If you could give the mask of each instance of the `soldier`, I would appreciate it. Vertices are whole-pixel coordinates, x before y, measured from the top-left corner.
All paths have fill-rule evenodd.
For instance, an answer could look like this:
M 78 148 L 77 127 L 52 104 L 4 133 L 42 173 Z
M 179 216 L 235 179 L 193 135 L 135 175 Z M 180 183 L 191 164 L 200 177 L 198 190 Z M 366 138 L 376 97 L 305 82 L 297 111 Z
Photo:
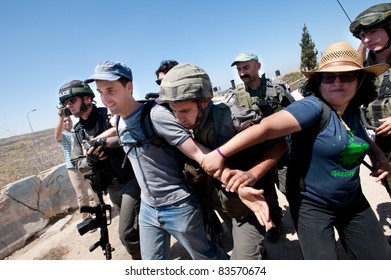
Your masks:
M 349 28 L 352 34 L 357 38 L 361 40 L 361 45 L 367 49 L 368 53 L 367 58 L 364 57 L 364 66 L 370 66 L 379 63 L 386 63 L 391 65 L 391 3 L 384 3 L 371 6 L 358 15 L 355 20 L 351 23 Z M 375 131 L 375 142 L 382 150 L 391 162 L 391 156 L 390 152 L 391 148 L 391 79 L 390 69 L 378 77 L 377 83 L 378 91 L 378 97 L 373 102 L 364 105 L 363 110 L 366 117 L 364 123 L 368 122 L 367 128 L 371 132 Z M 388 186 L 391 182 L 391 177 L 388 175 Z
M 226 103 L 214 104 L 211 100 L 213 96 L 211 81 L 204 70 L 195 65 L 182 63 L 172 68 L 165 76 L 161 84 L 160 99 L 164 102 L 168 102 L 171 109 L 174 113 L 178 122 L 191 132 L 197 142 L 212 150 L 223 144 L 237 133 L 230 109 Z M 242 203 L 237 194 L 225 190 L 217 180 L 209 180 L 210 198 L 209 204 L 219 213 L 232 232 L 234 245 L 231 258 L 235 260 L 250 260 L 265 259 L 266 253 L 264 246 L 264 239 L 265 229 L 259 224 L 255 215 L 246 205 Z M 265 191 L 265 198 L 268 203 L 269 190 L 274 188 L 274 174 L 266 174 L 277 162 L 286 149 L 285 141 L 281 140 L 277 145 L 266 144 L 239 156 L 231 160 L 229 167 L 246 170 L 248 178 L 248 185 Z M 254 166 L 258 162 L 263 164 Z M 265 157 L 265 151 L 269 151 Z

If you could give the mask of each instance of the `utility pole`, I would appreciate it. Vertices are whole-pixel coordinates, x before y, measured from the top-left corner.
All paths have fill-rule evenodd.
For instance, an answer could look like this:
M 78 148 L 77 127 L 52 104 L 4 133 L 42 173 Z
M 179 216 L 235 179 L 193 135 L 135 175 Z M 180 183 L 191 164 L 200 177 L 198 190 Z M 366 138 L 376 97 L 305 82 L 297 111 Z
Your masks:
M 36 151 L 40 159 L 42 166 L 44 166 L 44 163 L 39 150 L 36 139 L 34 133 L 29 117 L 29 114 L 36 111 L 36 109 L 34 109 L 32 110 L 27 113 L 27 117 L 33 139 L 35 145 Z

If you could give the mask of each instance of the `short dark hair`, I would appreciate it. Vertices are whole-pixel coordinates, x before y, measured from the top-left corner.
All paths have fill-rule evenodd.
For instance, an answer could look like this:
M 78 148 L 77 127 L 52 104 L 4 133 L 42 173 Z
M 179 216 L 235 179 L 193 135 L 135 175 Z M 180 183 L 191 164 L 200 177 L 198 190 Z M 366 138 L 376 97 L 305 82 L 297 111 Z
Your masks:
M 126 87 L 126 84 L 129 82 L 131 82 L 131 80 L 123 76 L 122 76 L 118 79 L 118 83 L 119 81 L 123 87 Z
M 155 71 L 155 73 L 158 79 L 158 76 L 161 71 L 162 72 L 165 74 L 171 69 L 179 63 L 175 60 L 163 60 L 160 64 L 159 68 Z

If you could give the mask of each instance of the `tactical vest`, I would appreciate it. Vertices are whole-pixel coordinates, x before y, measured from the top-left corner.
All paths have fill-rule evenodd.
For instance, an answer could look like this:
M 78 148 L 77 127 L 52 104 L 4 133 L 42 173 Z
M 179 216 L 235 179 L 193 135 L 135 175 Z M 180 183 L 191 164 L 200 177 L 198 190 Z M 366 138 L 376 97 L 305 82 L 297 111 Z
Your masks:
M 381 125 L 380 119 L 386 118 L 391 116 L 391 80 L 390 69 L 383 74 L 377 77 L 378 95 L 376 99 L 372 102 L 367 105 L 365 109 L 365 114 L 366 120 L 370 125 L 369 129 L 375 130 L 374 129 Z M 390 137 L 386 136 L 375 137 L 375 142 L 381 149 L 391 161 L 391 142 Z M 365 66 L 376 64 L 376 61 L 374 60 L 374 56 L 370 54 L 367 59 L 364 63 Z M 391 62 L 391 56 L 386 60 L 389 65 Z
M 196 141 L 211 149 L 220 146 L 233 137 L 237 133 L 237 129 L 234 123 L 235 118 L 231 113 L 230 107 L 224 103 L 212 105 L 208 115 L 200 131 L 195 131 L 194 138 Z M 221 187 L 221 183 L 217 180 L 209 176 L 208 175 L 207 184 L 212 187 L 210 196 L 213 206 L 216 210 L 225 212 L 230 217 L 240 220 L 248 216 L 252 212 L 240 199 L 236 193 L 227 192 Z M 253 156 L 262 152 L 262 145 L 255 145 L 230 157 L 226 162 L 228 166 L 235 169 L 248 170 L 257 162 L 257 158 Z M 271 176 L 266 175 L 255 184 L 254 188 L 261 189 L 264 183 L 274 184 Z M 222 122 L 229 114 L 233 120 L 231 124 Z
M 255 93 L 251 94 L 251 90 L 246 91 L 244 84 L 237 85 L 234 92 L 231 96 L 227 102 L 248 108 L 256 111 L 259 115 L 264 116 L 268 116 L 275 112 L 279 111 L 290 104 L 295 101 L 295 100 L 286 87 L 282 84 L 275 84 L 273 85 L 271 81 L 265 77 L 264 73 L 261 78 L 261 84 L 259 90 Z
M 378 95 L 376 99 L 372 102 L 368 104 L 367 109 L 367 117 L 370 124 L 375 127 L 379 127 L 382 123 L 378 120 L 391 116 L 391 92 L 390 69 L 383 74 L 383 75 L 378 77 L 380 86 L 378 91 Z

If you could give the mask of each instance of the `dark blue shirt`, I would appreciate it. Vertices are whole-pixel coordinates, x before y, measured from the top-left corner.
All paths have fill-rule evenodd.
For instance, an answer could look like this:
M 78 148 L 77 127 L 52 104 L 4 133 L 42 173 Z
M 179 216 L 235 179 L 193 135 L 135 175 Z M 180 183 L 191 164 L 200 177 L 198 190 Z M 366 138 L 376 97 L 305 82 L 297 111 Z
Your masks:
M 351 130 L 349 131 L 333 109 L 332 109 L 329 123 L 316 137 L 313 147 L 310 166 L 307 173 L 303 175 L 306 188 L 302 194 L 323 204 L 335 207 L 342 207 L 353 204 L 359 197 L 361 193 L 361 187 L 359 174 L 361 163 L 369 149 L 370 145 L 370 141 L 359 119 L 357 112 L 347 109 L 342 117 L 347 125 Z M 285 109 L 293 115 L 300 124 L 302 129 L 309 127 L 320 120 L 322 113 L 322 105 L 317 97 L 311 96 L 302 99 L 293 103 Z

